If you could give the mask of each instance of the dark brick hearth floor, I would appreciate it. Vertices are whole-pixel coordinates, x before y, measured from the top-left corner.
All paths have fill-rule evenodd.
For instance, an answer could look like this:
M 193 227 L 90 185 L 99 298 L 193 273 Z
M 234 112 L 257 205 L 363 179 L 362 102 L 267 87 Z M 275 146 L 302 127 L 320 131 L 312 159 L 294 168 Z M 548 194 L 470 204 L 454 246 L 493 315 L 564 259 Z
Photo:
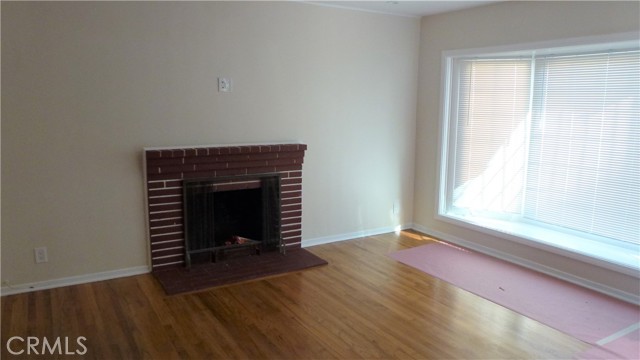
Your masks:
M 193 265 L 191 269 L 182 267 L 156 271 L 152 273 L 160 283 L 168 295 L 174 295 L 182 293 L 198 291 L 213 287 L 233 284 L 302 270 L 322 265 L 327 265 L 326 261 L 304 249 L 299 248 L 288 251 L 284 255 L 277 251 L 265 252 L 259 255 L 245 256 L 221 261 L 214 263 Z

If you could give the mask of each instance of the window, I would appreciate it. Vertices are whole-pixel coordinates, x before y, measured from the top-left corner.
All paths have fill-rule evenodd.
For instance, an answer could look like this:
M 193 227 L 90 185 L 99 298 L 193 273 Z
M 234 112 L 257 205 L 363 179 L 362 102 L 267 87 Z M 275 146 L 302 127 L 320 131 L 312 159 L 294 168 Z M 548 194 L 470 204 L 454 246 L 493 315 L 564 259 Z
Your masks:
M 508 234 L 510 238 L 547 244 L 638 270 L 640 254 L 640 52 L 637 40 L 586 46 L 497 52 L 488 55 L 477 52 L 445 54 L 445 94 L 443 112 L 443 139 L 439 215 L 445 220 Z

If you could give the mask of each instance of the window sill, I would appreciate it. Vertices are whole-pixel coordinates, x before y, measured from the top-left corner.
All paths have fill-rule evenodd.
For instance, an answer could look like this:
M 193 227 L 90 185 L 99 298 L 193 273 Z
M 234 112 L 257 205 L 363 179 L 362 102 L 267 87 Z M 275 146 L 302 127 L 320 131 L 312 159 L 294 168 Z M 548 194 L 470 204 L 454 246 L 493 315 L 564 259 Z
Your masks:
M 526 223 L 517 223 L 474 216 L 463 216 L 455 214 L 446 214 L 438 216 L 442 220 L 477 231 L 548 251 L 632 276 L 640 279 L 640 246 L 632 244 L 625 244 L 621 246 L 603 243 L 593 240 L 544 228 Z

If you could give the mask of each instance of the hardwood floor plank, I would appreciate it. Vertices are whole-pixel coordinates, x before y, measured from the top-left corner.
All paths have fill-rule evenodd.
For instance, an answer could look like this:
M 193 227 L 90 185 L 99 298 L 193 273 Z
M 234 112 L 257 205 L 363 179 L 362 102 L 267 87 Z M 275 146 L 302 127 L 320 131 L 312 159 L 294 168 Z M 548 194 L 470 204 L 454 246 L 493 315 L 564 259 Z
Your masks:
M 545 359 L 571 358 L 588 348 L 587 344 L 392 259 L 387 254 L 394 251 L 425 244 L 432 240 L 417 232 L 404 232 L 400 235 L 386 234 L 306 248 L 327 261 L 329 265 L 291 274 L 193 293 L 167 296 L 151 274 L 1 297 L 2 358 L 27 358 L 8 354 L 6 341 L 13 336 L 29 337 L 69 337 L 71 345 L 75 345 L 76 337 L 85 336 L 87 352 L 82 358 L 113 359 L 388 359 L 508 359 L 512 358 Z M 55 354 L 46 358 L 64 358 L 65 354 Z M 16 341 L 11 349 L 16 350 L 23 344 Z

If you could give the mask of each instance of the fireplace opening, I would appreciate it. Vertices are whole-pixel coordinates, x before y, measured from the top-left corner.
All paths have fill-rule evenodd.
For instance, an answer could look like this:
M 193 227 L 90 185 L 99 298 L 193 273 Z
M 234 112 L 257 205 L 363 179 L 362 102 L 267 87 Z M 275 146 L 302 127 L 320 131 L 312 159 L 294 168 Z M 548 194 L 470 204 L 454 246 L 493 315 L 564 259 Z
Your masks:
M 193 264 L 215 262 L 219 260 L 240 256 L 258 255 L 262 252 L 282 249 L 280 226 L 280 178 L 277 174 L 247 177 L 218 178 L 205 180 L 185 180 L 183 184 L 185 227 L 186 263 L 188 268 Z
M 214 207 L 213 211 L 214 217 L 214 242 L 216 247 L 225 246 L 242 243 L 244 239 L 261 239 L 263 228 L 262 189 L 248 189 L 246 190 L 235 190 L 218 192 L 213 199 Z

